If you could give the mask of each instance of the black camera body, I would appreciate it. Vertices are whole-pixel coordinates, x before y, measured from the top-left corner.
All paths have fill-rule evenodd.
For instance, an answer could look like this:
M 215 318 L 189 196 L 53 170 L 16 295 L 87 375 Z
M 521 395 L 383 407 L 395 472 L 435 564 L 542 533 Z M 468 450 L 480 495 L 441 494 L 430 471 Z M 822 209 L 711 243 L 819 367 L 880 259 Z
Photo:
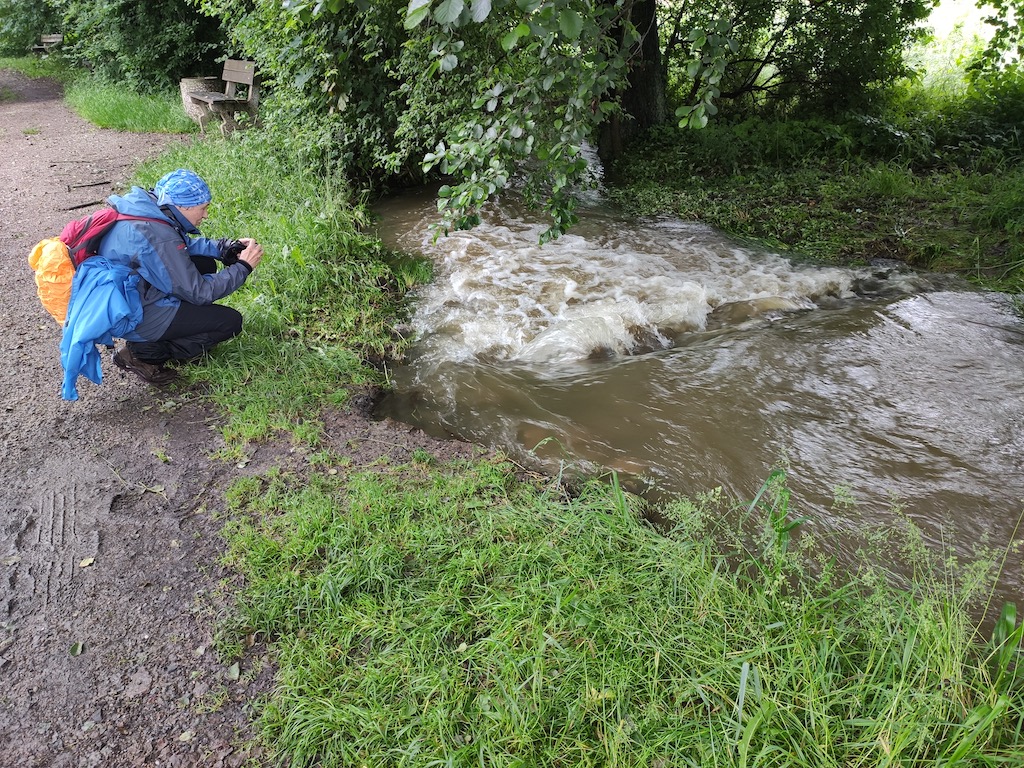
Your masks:
M 245 250 L 246 245 L 240 241 L 224 238 L 219 241 L 221 261 L 227 266 L 237 263 L 239 259 L 239 255 Z

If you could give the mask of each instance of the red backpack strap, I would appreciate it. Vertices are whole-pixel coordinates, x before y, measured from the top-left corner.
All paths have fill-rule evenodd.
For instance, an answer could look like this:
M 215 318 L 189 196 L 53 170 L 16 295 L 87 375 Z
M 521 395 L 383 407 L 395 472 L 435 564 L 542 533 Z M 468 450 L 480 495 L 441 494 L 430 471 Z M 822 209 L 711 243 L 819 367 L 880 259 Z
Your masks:
M 67 247 L 71 259 L 76 268 L 86 259 L 96 254 L 103 238 L 117 221 L 147 221 L 164 224 L 173 228 L 173 224 L 165 219 L 124 214 L 111 207 L 99 210 L 85 217 L 68 223 L 62 231 L 59 238 Z

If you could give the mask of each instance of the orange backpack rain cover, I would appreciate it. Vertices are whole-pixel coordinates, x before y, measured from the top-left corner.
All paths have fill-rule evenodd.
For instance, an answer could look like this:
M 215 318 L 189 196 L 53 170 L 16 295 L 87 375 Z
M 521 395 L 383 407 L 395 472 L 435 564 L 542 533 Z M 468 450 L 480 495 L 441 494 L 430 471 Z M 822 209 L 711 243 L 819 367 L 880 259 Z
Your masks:
M 58 238 L 48 238 L 38 242 L 28 257 L 29 266 L 34 270 L 38 296 L 44 307 L 59 324 L 63 325 L 67 312 L 75 269 L 66 245 Z

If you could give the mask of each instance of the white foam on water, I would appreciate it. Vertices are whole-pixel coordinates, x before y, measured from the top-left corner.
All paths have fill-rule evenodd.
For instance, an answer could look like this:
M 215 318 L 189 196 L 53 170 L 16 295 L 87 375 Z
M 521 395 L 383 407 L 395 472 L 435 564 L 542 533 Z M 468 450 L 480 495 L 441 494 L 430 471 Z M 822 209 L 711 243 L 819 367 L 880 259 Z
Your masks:
M 422 252 L 435 262 L 435 281 L 418 291 L 413 324 L 422 341 L 423 354 L 439 360 L 477 360 L 534 363 L 580 360 L 596 354 L 621 355 L 671 346 L 681 334 L 703 330 L 716 307 L 749 301 L 744 319 L 763 313 L 763 305 L 780 312 L 814 308 L 816 298 L 849 296 L 856 273 L 846 269 L 798 266 L 778 255 L 725 244 L 720 235 L 697 223 L 652 221 L 629 224 L 583 213 L 581 225 L 552 243 L 538 245 L 545 224 L 506 214 L 488 219 L 474 229 L 434 240 L 426 225 L 414 229 L 422 239 L 418 243 L 403 242 L 401 247 Z

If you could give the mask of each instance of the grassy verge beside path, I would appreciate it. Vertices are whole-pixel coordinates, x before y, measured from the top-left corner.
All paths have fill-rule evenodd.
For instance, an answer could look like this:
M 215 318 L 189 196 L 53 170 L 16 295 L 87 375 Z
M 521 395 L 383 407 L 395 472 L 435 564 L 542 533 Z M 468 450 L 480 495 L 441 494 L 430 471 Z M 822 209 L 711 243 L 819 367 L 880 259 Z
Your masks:
M 97 79 L 75 67 L 59 55 L 21 57 L 0 57 L 0 69 L 11 69 L 33 78 L 47 78 L 61 83 L 64 87 L 65 99 L 71 108 L 81 116 L 99 127 L 131 132 L 184 133 L 197 132 L 197 127 L 186 115 L 177 92 L 153 94 L 140 94 Z
M 227 440 L 243 451 L 246 442 L 265 439 L 283 430 L 315 444 L 319 425 L 316 417 L 322 407 L 345 405 L 353 391 L 385 384 L 385 372 L 370 363 L 398 350 L 393 330 L 411 277 L 407 269 L 415 265 L 388 252 L 375 237 L 367 233 L 368 215 L 345 186 L 303 172 L 262 143 L 258 132 L 179 146 L 139 171 L 138 182 L 149 187 L 168 169 L 188 166 L 208 181 L 214 198 L 204 233 L 209 237 L 252 236 L 264 245 L 266 256 L 245 287 L 226 301 L 244 313 L 245 333 L 217 350 L 202 368 L 190 372 L 205 381 L 209 393 L 228 413 Z

